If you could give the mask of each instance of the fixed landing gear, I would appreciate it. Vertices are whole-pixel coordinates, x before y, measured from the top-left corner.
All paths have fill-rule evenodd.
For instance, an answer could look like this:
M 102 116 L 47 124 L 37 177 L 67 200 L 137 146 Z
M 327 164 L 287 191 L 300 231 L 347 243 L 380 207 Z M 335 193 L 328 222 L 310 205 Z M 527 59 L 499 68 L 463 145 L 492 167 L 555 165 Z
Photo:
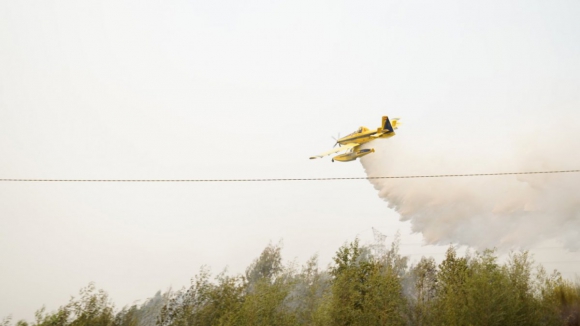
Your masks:
M 334 159 L 330 160 L 334 163 Z

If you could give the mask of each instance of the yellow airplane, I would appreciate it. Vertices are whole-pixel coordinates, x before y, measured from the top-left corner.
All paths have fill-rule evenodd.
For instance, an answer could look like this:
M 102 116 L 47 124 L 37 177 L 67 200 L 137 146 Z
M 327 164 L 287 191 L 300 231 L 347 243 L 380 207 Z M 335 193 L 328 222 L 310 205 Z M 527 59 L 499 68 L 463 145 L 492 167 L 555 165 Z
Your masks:
M 343 162 L 353 161 L 360 157 L 367 155 L 374 152 L 374 148 L 368 149 L 361 149 L 360 145 L 379 138 L 388 138 L 395 135 L 394 129 L 397 129 L 400 123 L 398 118 L 394 118 L 392 123 L 387 116 L 382 116 L 382 127 L 380 127 L 375 130 L 371 130 L 365 127 L 361 127 L 356 131 L 344 137 L 337 139 L 335 145 L 341 145 L 338 147 L 315 156 L 310 157 L 310 159 L 317 159 L 335 153 L 346 151 L 346 153 L 335 156 L 332 158 L 332 162 L 336 161 Z

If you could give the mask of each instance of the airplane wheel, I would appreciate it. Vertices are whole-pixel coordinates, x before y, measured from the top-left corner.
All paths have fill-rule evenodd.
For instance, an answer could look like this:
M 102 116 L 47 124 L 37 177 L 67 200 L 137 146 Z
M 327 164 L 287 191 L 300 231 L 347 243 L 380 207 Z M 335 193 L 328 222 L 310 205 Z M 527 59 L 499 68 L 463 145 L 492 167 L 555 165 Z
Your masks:
M 334 159 L 332 159 L 333 164 L 334 163 Z

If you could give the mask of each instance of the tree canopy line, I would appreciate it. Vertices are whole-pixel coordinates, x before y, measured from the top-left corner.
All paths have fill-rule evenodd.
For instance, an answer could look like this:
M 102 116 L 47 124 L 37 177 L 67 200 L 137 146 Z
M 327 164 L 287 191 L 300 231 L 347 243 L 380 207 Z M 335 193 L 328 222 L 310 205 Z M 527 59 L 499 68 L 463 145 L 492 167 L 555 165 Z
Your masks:
M 423 257 L 415 264 L 410 265 L 407 258 L 399 253 L 398 237 L 388 248 L 383 244 L 364 246 L 357 239 L 340 247 L 333 258 L 333 263 L 325 269 L 319 267 L 316 255 L 301 266 L 295 263 L 283 264 L 280 245 L 269 244 L 242 275 L 229 275 L 225 272 L 213 276 L 205 266 L 193 279 L 189 287 L 158 294 L 142 303 L 116 310 L 107 293 L 91 284 L 81 290 L 79 296 L 52 313 L 42 308 L 37 311 L 33 322 L 19 321 L 13 324 L 9 317 L 0 322 L 0 326 L 138 326 L 269 325 L 482 325 L 580 325 L 580 283 L 566 280 L 556 271 L 548 274 L 541 265 L 536 265 L 527 251 L 512 253 L 504 263 L 499 263 L 497 255 L 492 249 L 459 256 L 453 245 L 448 249 L 444 260 L 438 265 L 433 258 Z

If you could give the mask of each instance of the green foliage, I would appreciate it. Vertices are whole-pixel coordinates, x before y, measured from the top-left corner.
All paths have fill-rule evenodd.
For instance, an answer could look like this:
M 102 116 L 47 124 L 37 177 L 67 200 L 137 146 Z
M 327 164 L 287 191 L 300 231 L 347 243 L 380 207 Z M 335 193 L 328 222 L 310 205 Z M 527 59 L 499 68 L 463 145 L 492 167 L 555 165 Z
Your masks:
M 419 326 L 422 325 L 432 325 L 434 322 L 433 314 L 434 308 L 434 302 L 437 292 L 437 267 L 434 259 L 422 257 L 416 266 L 411 267 L 406 280 L 408 291 L 407 296 L 409 304 L 408 311 L 408 319 L 410 324 Z
M 315 256 L 310 259 L 306 263 L 299 274 L 294 275 L 290 290 L 284 301 L 284 306 L 290 313 L 294 314 L 296 323 L 300 325 L 310 325 L 323 323 L 325 310 L 319 308 L 327 301 L 330 295 L 331 281 L 331 277 L 327 271 L 319 271 L 318 264 L 318 258 Z
M 292 284 L 292 279 L 283 273 L 281 254 L 280 246 L 268 245 L 260 256 L 247 269 L 245 277 L 240 276 L 232 277 L 227 276 L 223 273 L 217 276 L 216 282 L 210 282 L 211 276 L 208 270 L 203 268 L 193 281 L 189 289 L 174 293 L 167 304 L 162 308 L 158 325 L 290 325 L 294 319 L 293 315 L 283 308 L 283 303 L 289 292 Z
M 542 316 L 539 312 L 539 308 L 540 301 L 535 297 L 534 280 L 532 276 L 533 272 L 533 263 L 527 251 L 520 253 L 511 253 L 509 259 L 506 264 L 502 267 L 502 271 L 508 280 L 504 285 L 507 292 L 506 304 L 503 308 L 506 312 L 505 324 L 510 325 L 541 325 Z
M 474 325 L 505 325 L 510 316 L 508 308 L 511 291 L 509 284 L 509 279 L 498 264 L 494 252 L 490 250 L 487 250 L 482 253 L 477 253 L 475 257 L 470 261 L 468 277 L 465 284 L 466 290 L 466 304 L 467 320 Z
M 380 242 L 370 246 L 362 246 L 357 239 L 338 248 L 330 268 L 321 270 L 315 255 L 300 268 L 283 264 L 280 245 L 268 245 L 246 270 L 244 274 L 231 276 L 223 272 L 214 277 L 205 267 L 192 279 L 190 287 L 164 294 L 160 292 L 140 305 L 127 306 L 117 311 L 105 292 L 90 284 L 81 290 L 78 298 L 71 298 L 70 302 L 50 314 L 43 308 L 37 311 L 34 323 L 19 321 L 15 326 L 128 326 L 277 325 L 281 326 L 300 325 L 324 326 L 345 325 L 466 325 L 474 326 L 513 325 L 580 325 L 580 284 L 564 280 L 558 272 L 548 274 L 541 266 L 536 269 L 528 252 L 512 253 L 504 264 L 499 264 L 495 251 L 487 250 L 460 258 L 454 246 L 449 248 L 443 261 L 438 266 L 433 258 L 422 257 L 415 265 L 407 268 L 407 258 L 400 255 L 398 236 L 388 249 L 379 236 Z M 11 326 L 11 318 L 7 317 L 0 322 L 0 326 Z
M 210 282 L 211 275 L 205 267 L 200 272 L 192 281 L 190 288 L 174 293 L 166 304 L 162 307 L 158 322 L 158 325 L 229 325 L 235 318 L 235 312 L 238 311 L 242 304 L 243 293 L 246 287 L 241 277 L 231 277 L 227 276 L 223 273 L 216 277 L 217 284 Z
M 270 243 L 263 251 L 258 259 L 257 259 L 246 269 L 246 280 L 250 286 L 260 281 L 266 281 L 271 283 L 283 270 L 281 254 L 281 246 L 279 245 L 275 246 Z
M 149 317 L 153 314 L 156 318 L 162 302 L 159 301 L 161 297 L 160 293 L 153 299 L 147 301 L 145 305 L 139 306 L 135 305 L 129 308 L 126 307 L 116 313 L 114 307 L 107 294 L 102 290 L 97 290 L 94 284 L 90 283 L 87 287 L 81 289 L 78 298 L 71 298 L 68 304 L 60 307 L 54 312 L 48 313 L 44 307 L 35 312 L 35 321 L 30 324 L 25 321 L 18 321 L 14 326 L 127 326 L 145 326 L 154 325 L 155 322 L 150 323 Z M 3 320 L 0 326 L 9 326 L 10 322 L 10 318 Z
M 86 326 L 90 325 L 97 326 L 114 326 L 115 322 L 114 307 L 108 298 L 107 294 L 103 290 L 97 291 L 93 283 L 80 290 L 80 299 L 71 298 L 68 304 L 59 308 L 56 312 L 47 313 L 43 307 L 35 313 L 36 321 L 33 326 Z
M 563 280 L 560 274 L 555 271 L 552 274 L 548 275 L 543 268 L 539 268 L 537 279 L 539 285 L 537 290 L 537 294 L 540 300 L 539 306 L 540 315 L 547 325 L 580 325 L 580 284 L 574 284 L 568 281 Z
M 290 285 L 283 280 L 277 280 L 273 283 L 269 283 L 267 279 L 257 280 L 254 286 L 253 291 L 247 294 L 241 308 L 238 312 L 235 325 L 295 325 L 295 316 L 285 309 L 283 304 L 284 300 L 289 293 Z
M 331 268 L 331 273 L 334 277 L 332 288 L 332 302 L 330 306 L 331 325 L 403 325 L 405 299 L 402 294 L 402 287 L 398 272 L 398 267 L 395 263 L 398 252 L 391 252 L 381 257 L 374 257 L 368 248 L 361 247 L 357 238 L 355 241 L 340 248 L 334 258 L 335 266 Z
M 447 251 L 445 260 L 439 266 L 439 270 L 437 274 L 437 298 L 434 306 L 435 310 L 437 323 L 443 325 L 468 325 L 467 304 L 467 288 L 466 283 L 469 276 L 469 271 L 467 258 L 458 258 L 455 249 L 452 245 Z
M 552 295 L 556 297 L 557 308 L 559 313 L 559 315 L 566 325 L 580 325 L 580 286 L 577 284 L 572 284 L 571 282 L 562 280 L 555 288 Z

